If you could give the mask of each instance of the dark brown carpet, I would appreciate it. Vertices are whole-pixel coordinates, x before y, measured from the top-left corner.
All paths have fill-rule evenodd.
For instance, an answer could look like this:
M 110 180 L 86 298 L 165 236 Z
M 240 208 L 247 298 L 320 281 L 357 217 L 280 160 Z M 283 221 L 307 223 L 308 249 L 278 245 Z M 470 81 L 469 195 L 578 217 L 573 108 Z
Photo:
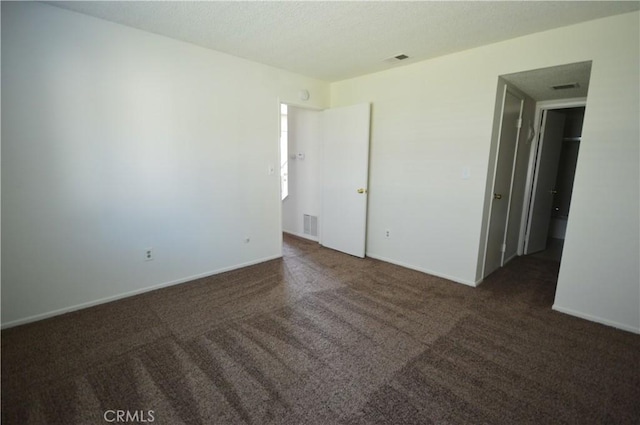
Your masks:
M 559 263 L 535 258 L 517 258 L 476 289 L 375 260 L 353 258 L 296 238 L 286 237 L 284 258 L 3 331 L 2 336 L 2 424 L 102 424 L 107 410 L 126 410 L 141 423 L 145 420 L 160 424 L 537 424 L 640 424 L 640 336 L 551 311 Z

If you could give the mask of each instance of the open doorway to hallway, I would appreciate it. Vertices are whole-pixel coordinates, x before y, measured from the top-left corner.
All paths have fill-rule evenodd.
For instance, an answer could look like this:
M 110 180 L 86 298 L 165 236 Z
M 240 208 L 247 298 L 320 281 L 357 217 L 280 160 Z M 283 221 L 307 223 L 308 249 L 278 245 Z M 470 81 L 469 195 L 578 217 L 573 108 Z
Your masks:
M 487 194 L 489 206 L 483 277 L 487 276 L 517 256 L 550 250 L 547 254 L 560 258 L 562 241 L 569 219 L 569 209 L 573 176 L 578 160 L 579 143 L 591 71 L 591 61 L 503 75 L 499 77 L 495 120 L 494 125 L 495 167 L 490 171 L 491 185 Z M 520 112 L 512 117 L 506 113 L 508 96 L 521 99 Z M 505 132 L 515 126 L 517 131 Z M 565 127 L 565 121 L 573 121 Z

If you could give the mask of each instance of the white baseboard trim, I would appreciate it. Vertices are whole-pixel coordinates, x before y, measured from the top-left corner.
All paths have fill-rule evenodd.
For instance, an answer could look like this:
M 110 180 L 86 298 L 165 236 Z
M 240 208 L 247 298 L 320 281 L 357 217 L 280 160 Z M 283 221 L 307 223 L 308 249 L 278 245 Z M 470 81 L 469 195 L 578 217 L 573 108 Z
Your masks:
M 503 267 L 509 262 L 518 256 L 517 253 L 514 253 L 514 254 L 507 258 L 505 258 Z
M 67 313 L 110 302 L 155 290 L 191 281 L 250 266 L 272 260 L 283 257 L 281 254 L 267 257 L 256 260 L 195 275 L 134 290 L 67 307 L 15 320 L 2 324 L 0 328 L 5 329 L 37 321 Z
M 473 287 L 475 287 L 482 281 L 475 282 L 466 280 L 436 272 L 424 268 L 398 261 L 383 257 L 376 254 L 367 252 L 365 255 L 368 257 L 375 259 L 393 264 L 413 270 L 449 280 L 453 282 L 462 284 Z
M 283 230 L 283 234 L 284 233 L 297 237 L 305 239 L 316 242 L 319 242 L 319 238 L 318 237 L 314 237 L 309 235 L 296 232 L 294 232 Z
M 587 314 L 577 311 L 554 304 L 552 307 L 553 310 L 576 317 L 609 326 L 637 334 L 640 334 L 640 327 L 636 327 L 626 324 L 619 323 L 614 321 Z

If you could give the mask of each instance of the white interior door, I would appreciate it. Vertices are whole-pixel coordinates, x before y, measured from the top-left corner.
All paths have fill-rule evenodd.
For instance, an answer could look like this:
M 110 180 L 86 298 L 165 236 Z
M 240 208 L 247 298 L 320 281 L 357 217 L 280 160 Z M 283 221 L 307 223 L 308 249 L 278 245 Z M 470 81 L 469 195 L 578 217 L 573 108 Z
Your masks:
M 529 216 L 529 220 L 525 245 L 525 255 L 544 250 L 546 246 L 551 215 L 560 155 L 562 147 L 562 141 L 566 117 L 562 113 L 551 110 L 545 110 L 544 112 L 539 151 L 534 182 L 534 188 Z
M 369 149 L 370 104 L 366 103 L 345 107 L 334 108 L 323 111 L 323 152 L 321 238 L 320 242 L 323 246 L 362 258 L 365 254 Z
M 497 158 L 492 197 L 485 261 L 484 276 L 488 275 L 503 265 L 510 199 L 518 140 L 519 136 L 523 103 L 522 99 L 509 91 L 505 91 Z

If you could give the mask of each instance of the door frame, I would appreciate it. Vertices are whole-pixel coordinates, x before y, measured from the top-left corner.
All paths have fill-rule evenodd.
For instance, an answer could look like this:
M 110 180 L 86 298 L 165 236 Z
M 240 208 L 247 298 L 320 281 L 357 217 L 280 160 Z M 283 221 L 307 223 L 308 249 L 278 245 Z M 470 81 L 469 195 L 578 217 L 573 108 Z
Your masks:
M 285 100 L 278 97 L 277 100 L 277 112 L 276 119 L 278 131 L 276 140 L 277 152 L 277 159 L 274 163 L 273 168 L 279 170 L 279 166 L 276 168 L 276 164 L 280 165 L 281 152 L 280 143 L 280 139 L 282 131 L 281 126 L 281 105 L 284 104 L 288 106 L 318 112 L 322 112 L 325 108 L 315 106 L 307 104 Z M 278 226 L 278 243 L 281 258 L 283 255 L 283 227 L 282 223 L 283 219 L 283 212 L 281 194 L 281 182 L 279 173 L 273 173 L 277 174 L 278 188 L 277 194 Z M 273 165 L 269 164 L 269 168 Z
M 368 193 L 369 177 L 370 155 L 371 129 L 371 110 L 372 106 L 371 102 L 363 102 L 355 105 L 345 105 L 344 107 L 354 106 L 362 104 L 366 104 L 368 109 L 368 125 L 367 127 L 368 151 L 366 159 L 367 165 L 367 175 L 363 189 L 359 189 L 358 193 L 363 190 L 365 198 L 365 208 L 364 247 L 362 258 L 366 257 L 366 243 L 368 232 Z M 282 131 L 281 126 L 281 105 L 286 105 L 292 107 L 320 113 L 340 107 L 320 107 L 287 101 L 277 97 L 277 123 L 278 128 L 277 147 L 277 160 L 275 164 L 280 164 L 281 156 L 281 144 L 280 139 Z M 278 238 L 279 242 L 280 256 L 283 256 L 283 201 L 281 198 L 281 181 L 279 173 L 273 173 L 278 175 L 278 209 Z M 320 221 L 317 244 L 323 245 L 324 234 L 324 218 L 321 217 Z M 324 153 L 321 157 L 321 167 L 322 171 L 318 177 L 323 192 L 324 188 Z M 324 211 L 325 200 L 321 193 L 321 211 Z M 269 163 L 269 170 L 281 168 Z M 324 139 L 321 146 L 324 151 Z
M 539 165 L 540 157 L 539 155 L 543 140 L 541 140 L 542 135 L 541 130 L 544 111 L 548 110 L 587 107 L 587 97 L 581 97 L 579 98 L 570 98 L 537 102 L 534 119 L 535 127 L 535 136 L 532 143 L 526 180 L 524 197 L 523 214 L 521 221 L 520 233 L 518 247 L 518 256 L 524 255 L 526 245 L 528 238 L 528 231 L 530 227 L 531 213 L 534 203 L 535 185 L 537 182 L 536 175 Z

